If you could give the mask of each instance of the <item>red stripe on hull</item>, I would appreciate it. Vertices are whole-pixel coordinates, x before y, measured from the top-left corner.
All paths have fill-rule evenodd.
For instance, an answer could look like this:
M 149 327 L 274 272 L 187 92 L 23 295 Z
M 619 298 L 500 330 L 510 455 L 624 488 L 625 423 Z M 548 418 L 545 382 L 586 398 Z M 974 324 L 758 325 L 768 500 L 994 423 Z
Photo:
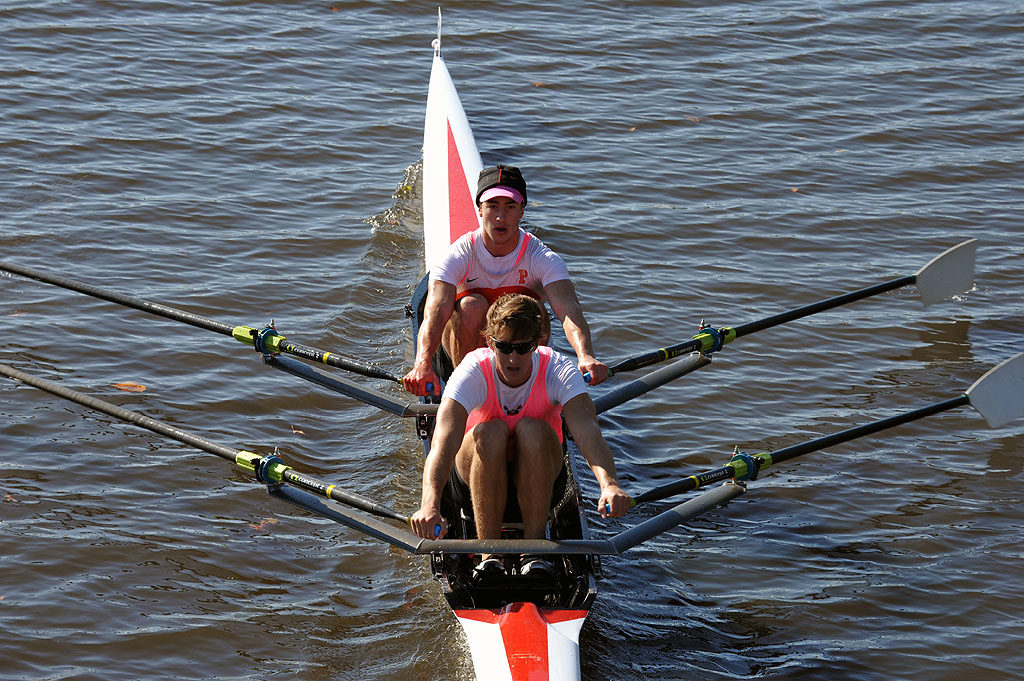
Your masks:
M 498 621 L 513 681 L 549 681 L 550 676 L 548 656 L 548 626 L 536 605 L 529 603 L 515 603 L 504 608 Z
M 467 610 L 456 610 L 455 614 L 462 620 L 471 620 L 498 626 L 505 652 L 507 665 L 513 681 L 551 681 L 551 661 L 549 657 L 549 627 L 554 624 L 585 619 L 589 612 L 585 610 L 541 609 L 531 603 L 513 603 L 501 609 Z M 560 665 L 555 666 L 560 669 L 565 669 Z M 558 650 L 560 655 L 565 650 Z
M 474 199 L 470 192 L 462 160 L 455 140 L 450 121 L 448 121 L 448 180 L 450 228 L 450 243 L 453 243 L 464 234 L 475 230 L 479 225 Z

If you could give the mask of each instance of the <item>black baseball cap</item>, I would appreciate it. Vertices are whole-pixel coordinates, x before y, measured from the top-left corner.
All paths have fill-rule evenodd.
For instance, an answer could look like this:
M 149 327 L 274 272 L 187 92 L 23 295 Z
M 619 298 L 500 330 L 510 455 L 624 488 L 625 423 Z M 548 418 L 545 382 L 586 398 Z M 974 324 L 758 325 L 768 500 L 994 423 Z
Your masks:
M 527 200 L 527 188 L 526 183 L 519 168 L 514 166 L 499 164 L 495 166 L 485 168 L 479 173 L 476 203 L 479 205 L 483 199 L 483 195 L 493 189 L 510 190 L 491 193 L 491 196 L 500 195 L 507 196 L 518 202 L 525 204 Z

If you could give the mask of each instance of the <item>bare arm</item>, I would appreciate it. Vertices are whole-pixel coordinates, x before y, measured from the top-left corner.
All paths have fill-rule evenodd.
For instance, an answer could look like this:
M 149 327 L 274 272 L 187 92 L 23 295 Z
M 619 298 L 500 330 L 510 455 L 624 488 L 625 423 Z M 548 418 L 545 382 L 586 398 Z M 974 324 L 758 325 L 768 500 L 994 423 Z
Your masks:
M 463 406 L 450 398 L 444 398 L 439 409 L 433 439 L 424 466 L 421 501 L 421 507 L 410 519 L 414 532 L 424 538 L 435 539 L 435 526 L 441 526 L 441 531 L 437 538 L 443 538 L 447 531 L 447 527 L 440 513 L 441 495 L 450 475 L 463 439 L 468 414 Z
M 586 392 L 573 398 L 563 405 L 562 414 L 569 429 L 580 450 L 594 474 L 601 488 L 601 496 L 598 502 L 598 510 L 602 516 L 620 517 L 629 509 L 631 502 L 629 495 L 621 488 L 618 482 L 612 452 L 601 434 L 593 401 Z
M 407 391 L 417 395 L 427 395 L 426 385 L 431 382 L 436 390 L 439 386 L 439 381 L 433 370 L 432 361 L 434 354 L 441 342 L 442 333 L 454 310 L 456 291 L 455 285 L 440 281 L 432 281 L 430 285 L 425 305 L 423 322 L 420 327 L 417 342 L 417 351 L 413 366 L 403 379 L 403 384 Z
M 586 321 L 573 283 L 569 280 L 561 280 L 548 284 L 544 290 L 553 311 L 562 322 L 567 340 L 576 352 L 580 372 L 590 374 L 592 385 L 599 384 L 608 377 L 608 367 L 594 356 L 590 327 Z

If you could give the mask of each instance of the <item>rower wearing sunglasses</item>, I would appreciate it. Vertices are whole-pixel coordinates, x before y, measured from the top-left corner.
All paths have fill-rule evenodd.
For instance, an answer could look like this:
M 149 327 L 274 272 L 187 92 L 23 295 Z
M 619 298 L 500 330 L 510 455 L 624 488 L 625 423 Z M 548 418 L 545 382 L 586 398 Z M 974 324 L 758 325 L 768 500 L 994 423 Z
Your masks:
M 443 372 L 459 364 L 464 356 L 484 344 L 480 333 L 488 309 L 501 294 L 514 292 L 526 294 L 548 304 L 561 322 L 567 339 L 577 356 L 577 365 L 581 374 L 590 374 L 593 386 L 601 382 L 608 376 L 608 367 L 594 356 L 590 329 L 563 260 L 534 236 L 519 227 L 527 201 L 526 183 L 519 168 L 500 164 L 480 171 L 475 200 L 481 223 L 481 227 L 455 240 L 442 262 L 432 268 L 414 364 L 403 380 L 406 389 L 414 394 L 427 395 L 429 386 L 440 386 L 433 363 L 440 345 L 447 356 L 440 360 Z
M 434 539 L 437 526 L 442 538 L 447 530 L 440 511 L 442 491 L 450 480 L 457 504 L 471 511 L 479 539 L 499 539 L 506 506 L 513 494 L 522 515 L 525 539 L 544 539 L 553 487 L 562 467 L 562 418 L 602 489 L 597 507 L 602 516 L 620 517 L 630 506 L 630 496 L 618 485 L 612 453 L 601 433 L 593 404 L 579 370 L 571 359 L 537 342 L 544 336 L 546 316 L 537 300 L 522 294 L 505 294 L 488 310 L 484 331 L 487 345 L 469 353 L 454 371 L 444 390 L 424 471 L 421 507 L 411 518 L 413 528 L 421 537 Z M 552 564 L 536 556 L 524 556 L 518 567 L 520 575 L 553 573 Z M 485 555 L 477 566 L 477 572 L 505 571 L 505 563 L 496 556 Z

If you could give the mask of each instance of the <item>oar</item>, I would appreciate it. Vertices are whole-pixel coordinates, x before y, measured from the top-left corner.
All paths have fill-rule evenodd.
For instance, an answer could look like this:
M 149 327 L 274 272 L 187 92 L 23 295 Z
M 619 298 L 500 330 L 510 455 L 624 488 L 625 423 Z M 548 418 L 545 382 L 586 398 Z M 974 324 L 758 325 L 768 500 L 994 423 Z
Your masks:
M 286 465 L 276 456 L 263 457 L 244 450 L 234 450 L 178 428 L 0 363 L 0 373 L 55 395 L 226 459 L 255 474 L 260 482 L 269 484 L 271 494 L 403 549 L 419 554 L 438 552 L 454 553 L 481 553 L 502 550 L 512 553 L 581 554 L 616 555 L 742 493 L 743 488 L 735 485 L 722 487 L 690 500 L 608 540 L 571 540 L 560 542 L 544 540 L 423 540 L 410 532 L 345 509 L 335 502 L 381 517 L 399 521 L 409 526 L 409 518 L 380 503 L 299 472 Z M 273 485 L 282 482 L 290 485 Z
M 268 484 L 285 482 L 318 495 L 382 517 L 409 523 L 409 518 L 386 506 L 361 495 L 340 489 L 336 486 L 299 472 L 286 465 L 276 456 L 263 457 L 244 450 L 235 450 L 145 416 L 16 369 L 5 364 L 0 364 L 0 374 L 18 380 L 55 395 L 171 438 L 190 446 L 216 455 L 235 463 L 240 467 L 256 474 L 257 480 Z
M 633 498 L 634 504 L 664 499 L 729 478 L 747 479 L 770 466 L 800 456 L 964 405 L 970 405 L 982 415 L 991 427 L 998 427 L 1024 416 L 1024 353 L 1020 353 L 1006 360 L 986 373 L 962 394 L 954 398 L 912 411 L 842 431 L 770 453 L 760 453 L 753 455 L 737 455 L 723 467 L 657 487 Z
M 299 377 L 328 389 L 348 396 L 398 416 L 407 417 L 415 417 L 436 414 L 440 405 L 432 403 L 406 402 L 365 387 L 338 376 L 331 376 L 309 365 L 281 356 L 264 355 L 264 362 L 272 367 Z
M 593 399 L 597 413 L 602 413 L 629 400 L 652 390 L 711 363 L 711 355 L 695 353 L 689 356 L 653 371 Z
M 668 347 L 636 355 L 612 365 L 609 370 L 609 376 L 625 371 L 631 371 L 670 359 L 686 353 L 716 351 L 724 344 L 746 335 L 869 297 L 911 285 L 916 286 L 923 303 L 927 306 L 968 290 L 972 287 L 977 239 L 970 239 L 947 250 L 930 261 L 915 274 L 903 276 L 886 282 L 827 299 L 732 328 L 724 327 L 717 329 L 706 327 L 691 339 Z
M 234 326 L 215 321 L 199 315 L 140 298 L 7 262 L 0 262 L 0 270 L 9 272 L 105 300 L 137 309 L 169 319 L 230 336 L 243 343 L 268 353 L 285 353 L 356 373 L 367 377 L 384 379 L 401 383 L 400 377 L 383 369 L 312 347 L 286 342 L 286 337 L 277 334 L 275 330 L 269 327 L 262 329 L 246 326 Z
M 271 494 L 309 511 L 416 554 L 487 554 L 592 555 L 617 555 L 680 524 L 727 502 L 746 491 L 743 486 L 726 482 L 607 539 L 571 539 L 559 540 L 537 539 L 421 539 L 407 530 L 390 525 L 286 485 L 270 489 Z

